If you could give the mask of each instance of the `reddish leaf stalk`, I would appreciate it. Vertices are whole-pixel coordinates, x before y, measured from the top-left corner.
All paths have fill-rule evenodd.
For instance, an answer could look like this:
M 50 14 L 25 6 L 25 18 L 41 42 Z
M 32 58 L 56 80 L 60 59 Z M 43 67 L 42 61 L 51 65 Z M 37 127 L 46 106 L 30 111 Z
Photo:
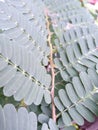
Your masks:
M 46 15 L 46 24 L 48 32 L 48 37 L 47 41 L 49 45 L 50 49 L 50 60 L 51 72 L 52 80 L 51 87 L 51 91 L 52 105 L 52 117 L 55 122 L 56 122 L 56 111 L 54 101 L 54 95 L 55 81 L 55 72 L 54 68 L 53 55 L 53 50 L 51 41 L 52 35 L 53 34 L 50 30 L 50 26 L 51 24 L 49 20 L 48 13 L 44 14 Z

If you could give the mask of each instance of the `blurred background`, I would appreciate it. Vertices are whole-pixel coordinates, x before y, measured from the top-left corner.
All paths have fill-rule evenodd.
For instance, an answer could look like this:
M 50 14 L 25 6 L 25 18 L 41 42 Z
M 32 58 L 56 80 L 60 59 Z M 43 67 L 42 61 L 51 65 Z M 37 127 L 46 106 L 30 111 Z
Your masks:
M 79 0 L 83 3 L 83 7 L 84 6 L 88 9 L 95 19 L 95 24 L 97 24 L 98 26 L 98 0 Z

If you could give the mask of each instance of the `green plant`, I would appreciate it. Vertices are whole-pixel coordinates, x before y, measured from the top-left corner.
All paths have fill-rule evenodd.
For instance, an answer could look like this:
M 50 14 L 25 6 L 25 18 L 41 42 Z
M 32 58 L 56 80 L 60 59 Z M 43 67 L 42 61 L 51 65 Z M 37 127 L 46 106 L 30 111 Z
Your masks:
M 81 7 L 81 3 L 77 0 L 55 0 L 54 2 L 50 0 L 13 0 L 5 0 L 5 2 L 0 2 L 0 89 L 0 98 L 1 102 L 0 111 L 0 130 L 73 130 L 77 129 L 78 125 L 81 126 L 84 124 L 84 119 L 90 122 L 94 122 L 95 116 L 98 116 L 98 75 L 97 73 L 98 69 L 98 27 L 94 23 L 94 19 L 87 10 L 83 7 Z

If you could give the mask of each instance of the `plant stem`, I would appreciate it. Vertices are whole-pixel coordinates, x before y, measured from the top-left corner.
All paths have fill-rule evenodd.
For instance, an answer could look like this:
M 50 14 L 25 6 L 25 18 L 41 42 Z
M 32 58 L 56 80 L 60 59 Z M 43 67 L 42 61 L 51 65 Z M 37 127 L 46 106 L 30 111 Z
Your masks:
M 50 27 L 51 23 L 49 20 L 48 14 L 46 14 L 46 21 L 48 33 L 48 37 L 47 41 L 49 45 L 50 49 L 50 60 L 51 72 L 52 80 L 51 87 L 51 91 L 52 105 L 52 117 L 55 122 L 56 122 L 56 111 L 54 101 L 54 95 L 55 81 L 55 72 L 54 68 L 53 55 L 53 49 L 51 41 L 53 33 L 50 31 Z

